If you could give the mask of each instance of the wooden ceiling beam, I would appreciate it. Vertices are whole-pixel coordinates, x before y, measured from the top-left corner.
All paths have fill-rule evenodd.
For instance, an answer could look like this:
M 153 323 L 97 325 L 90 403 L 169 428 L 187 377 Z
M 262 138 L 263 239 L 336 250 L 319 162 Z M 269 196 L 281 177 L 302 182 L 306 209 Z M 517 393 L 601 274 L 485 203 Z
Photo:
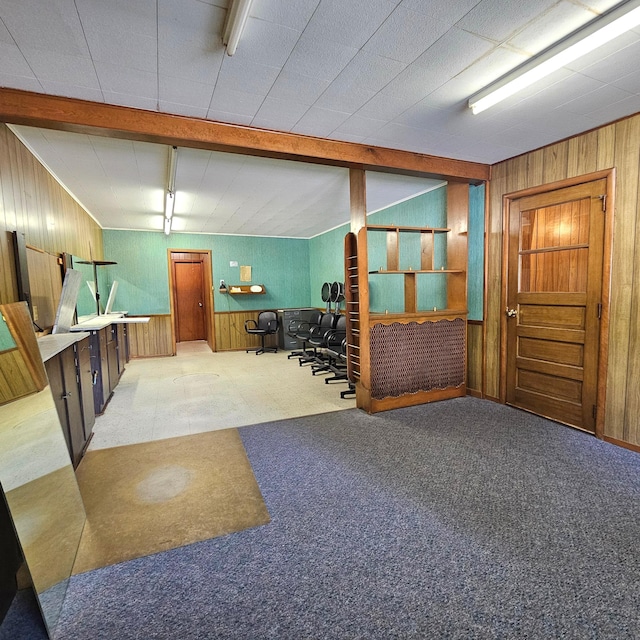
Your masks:
M 297 134 L 272 131 L 138 109 L 10 89 L 0 89 L 0 121 L 8 123 L 171 145 L 300 161 L 405 174 L 433 178 L 479 183 L 489 179 L 490 169 L 489 165 L 355 143 L 337 141 Z

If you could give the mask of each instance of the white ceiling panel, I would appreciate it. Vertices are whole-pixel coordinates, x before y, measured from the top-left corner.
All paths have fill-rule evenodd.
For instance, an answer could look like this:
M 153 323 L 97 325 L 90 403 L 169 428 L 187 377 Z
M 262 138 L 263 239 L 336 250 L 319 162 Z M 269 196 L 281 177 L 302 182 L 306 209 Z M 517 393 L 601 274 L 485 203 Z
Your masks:
M 305 30 L 305 35 L 309 36 L 314 40 L 322 40 L 341 44 L 351 48 L 360 49 L 374 34 L 394 10 L 399 0 L 351 0 L 347 3 L 342 0 L 325 0 L 319 4 L 313 16 Z
M 44 81 L 50 81 L 96 89 L 100 89 L 96 72 L 92 61 L 87 57 L 73 56 L 56 52 L 52 52 L 44 58 L 39 51 L 29 48 L 23 48 L 22 51 L 30 67 L 38 78 Z
M 210 108 L 215 110 L 232 112 L 247 116 L 254 116 L 259 109 L 264 99 L 263 96 L 231 89 L 215 88 L 210 104 Z
M 330 110 L 317 107 L 311 107 L 296 124 L 291 131 L 295 132 L 318 137 L 327 137 L 349 117 L 349 113 Z
M 330 85 L 330 81 L 316 77 L 313 77 L 283 70 L 278 76 L 273 86 L 269 92 L 268 97 L 283 100 L 292 100 L 310 106 L 319 98 Z
M 36 77 L 28 63 L 22 51 L 14 43 L 0 42 L 0 58 L 2 61 L 0 72 L 6 75 L 12 75 L 20 77 L 31 78 L 35 79 Z M 11 86 L 8 82 L 7 86 Z
M 298 74 L 330 81 L 334 80 L 358 52 L 357 48 L 339 44 L 316 35 L 312 35 L 305 32 L 298 41 L 284 67 L 284 71 L 294 71 Z
M 341 74 L 338 78 L 331 83 L 315 102 L 314 106 L 320 108 L 329 109 L 346 112 L 348 116 L 356 111 L 364 105 L 375 96 L 376 92 L 361 87 L 355 86 L 348 80 L 344 79 Z
M 293 3 L 289 0 L 262 0 L 253 5 L 251 15 L 259 19 L 274 23 L 302 32 L 320 3 L 320 0 L 297 0 Z
M 242 36 L 242 57 L 247 60 L 270 66 L 282 67 L 286 62 L 302 32 L 279 24 L 253 18 L 249 18 Z M 239 51 L 234 55 L 240 55 Z
M 131 3 L 126 0 L 111 0 L 107 3 L 90 0 L 75 0 L 83 30 L 93 60 L 154 73 L 157 69 L 157 20 L 155 0 L 141 0 Z
M 96 61 L 95 66 L 100 82 L 101 88 L 106 92 L 125 94 L 147 98 L 157 99 L 157 89 L 158 79 L 157 74 L 151 72 L 129 67 L 125 67 L 101 61 Z
M 469 97 L 617 3 L 613 0 L 453 0 L 438 2 L 409 0 L 255 0 L 235 55 L 228 57 L 222 44 L 222 31 L 230 0 L 1 0 L 0 5 L 0 86 L 282 131 L 395 148 L 490 164 L 639 111 L 640 107 L 640 27 L 475 117 L 466 107 Z M 298 170 L 239 156 L 219 156 L 180 149 L 181 207 L 176 227 L 204 232 L 286 234 L 305 238 L 341 222 L 347 205 L 345 169 L 329 175 L 326 168 L 308 165 Z M 23 133 L 59 178 L 105 227 L 158 229 L 166 169 L 166 148 L 91 144 L 25 129 Z M 399 176 L 380 189 L 392 193 Z
M 458 27 L 499 43 L 513 36 L 556 4 L 559 0 L 537 0 L 533 2 L 529 0 L 510 0 L 506 2 L 502 0 L 482 0 L 457 23 Z
M 89 55 L 83 31 L 83 26 L 77 14 L 74 0 L 53 0 L 44 3 L 39 0 L 12 0 L 0 3 L 0 18 L 16 43 L 19 47 L 36 48 L 44 52 L 55 52 L 73 56 Z
M 277 121 L 281 119 L 289 128 L 295 125 L 308 109 L 307 105 L 289 100 L 285 100 L 277 98 L 267 97 L 261 105 L 255 119 L 264 119 L 268 121 Z
M 450 28 L 450 24 L 427 15 L 406 9 L 400 4 L 363 47 L 365 52 L 389 58 L 406 63 L 411 63 Z

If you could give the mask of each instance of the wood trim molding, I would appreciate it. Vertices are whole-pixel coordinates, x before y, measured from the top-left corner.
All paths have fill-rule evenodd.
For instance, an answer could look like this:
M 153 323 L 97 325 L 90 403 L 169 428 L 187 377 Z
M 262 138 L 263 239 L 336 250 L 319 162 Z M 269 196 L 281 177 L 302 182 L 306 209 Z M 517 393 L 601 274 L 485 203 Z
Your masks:
M 640 454 L 640 445 L 637 445 L 630 443 L 611 437 L 607 436 L 603 436 L 602 439 L 606 442 L 635 452 Z
M 449 178 L 476 183 L 487 181 L 490 175 L 489 165 L 349 142 L 337 141 L 297 134 L 278 132 L 138 109 L 5 88 L 0 90 L 0 121 L 60 130 L 188 147 L 366 169 L 445 179 Z

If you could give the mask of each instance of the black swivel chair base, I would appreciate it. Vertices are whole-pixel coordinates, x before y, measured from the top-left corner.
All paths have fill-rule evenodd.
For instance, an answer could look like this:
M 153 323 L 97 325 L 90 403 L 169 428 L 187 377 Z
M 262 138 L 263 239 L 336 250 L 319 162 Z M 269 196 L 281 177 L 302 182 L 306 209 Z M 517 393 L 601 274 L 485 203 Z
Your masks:
M 254 352 L 258 355 L 263 353 L 270 352 L 277 353 L 279 347 L 275 346 L 265 346 L 264 341 L 264 336 L 260 336 L 262 337 L 262 343 L 260 347 L 255 347 L 247 349 L 245 353 Z

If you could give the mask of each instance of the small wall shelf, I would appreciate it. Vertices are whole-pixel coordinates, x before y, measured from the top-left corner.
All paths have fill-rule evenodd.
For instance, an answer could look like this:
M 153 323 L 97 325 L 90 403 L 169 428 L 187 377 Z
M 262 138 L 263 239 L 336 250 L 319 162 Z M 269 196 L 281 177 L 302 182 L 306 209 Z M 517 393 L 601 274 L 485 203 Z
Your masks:
M 228 285 L 226 291 L 220 290 L 221 293 L 227 293 L 231 295 L 257 295 L 266 294 L 266 290 L 264 285 Z

